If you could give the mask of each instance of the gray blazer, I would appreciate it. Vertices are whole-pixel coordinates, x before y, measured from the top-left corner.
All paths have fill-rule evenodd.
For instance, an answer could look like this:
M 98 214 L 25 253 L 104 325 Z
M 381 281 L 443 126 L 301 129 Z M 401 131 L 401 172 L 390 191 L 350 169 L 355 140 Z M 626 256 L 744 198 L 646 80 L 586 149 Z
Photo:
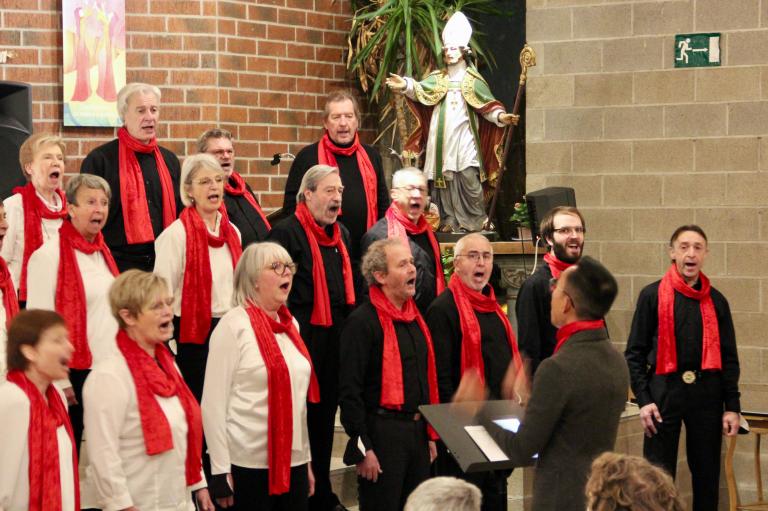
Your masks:
M 523 421 L 517 434 L 513 434 L 501 428 L 485 417 L 480 420 L 509 457 L 522 465 L 538 452 L 534 486 L 533 507 L 534 511 L 584 511 L 586 504 L 584 488 L 593 459 L 603 452 L 614 449 L 620 417 L 627 399 L 629 375 L 626 363 L 621 353 L 612 346 L 605 329 L 579 331 L 569 339 L 555 355 L 542 361 L 535 375 L 532 392 Z

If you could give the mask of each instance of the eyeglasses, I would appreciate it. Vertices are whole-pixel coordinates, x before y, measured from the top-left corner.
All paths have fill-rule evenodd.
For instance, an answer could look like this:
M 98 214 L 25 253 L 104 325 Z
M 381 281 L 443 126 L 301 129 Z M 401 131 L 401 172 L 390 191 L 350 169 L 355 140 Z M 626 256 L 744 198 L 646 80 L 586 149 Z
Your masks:
M 411 185 L 407 186 L 399 187 L 396 189 L 403 190 L 404 190 L 410 193 L 414 191 L 419 191 L 421 195 L 426 195 L 428 192 L 428 188 L 424 186 L 420 186 Z
M 584 227 L 561 227 L 563 228 L 553 229 L 553 232 L 564 235 L 569 235 L 574 234 L 580 235 L 585 233 L 586 231 Z
M 493 260 L 493 254 L 490 252 L 485 252 L 471 251 L 466 254 L 458 254 L 453 257 L 466 257 L 473 262 L 476 263 L 481 259 L 485 262 L 489 262 Z
M 275 273 L 275 274 L 281 277 L 286 275 L 288 269 L 292 274 L 295 274 L 298 267 L 297 263 L 284 263 L 280 261 L 275 261 L 270 265 L 265 268 L 272 269 Z
M 225 179 L 223 175 L 218 175 L 212 178 L 205 178 L 199 179 L 194 181 L 194 183 L 200 186 L 209 186 L 214 183 L 219 184 L 223 183 Z

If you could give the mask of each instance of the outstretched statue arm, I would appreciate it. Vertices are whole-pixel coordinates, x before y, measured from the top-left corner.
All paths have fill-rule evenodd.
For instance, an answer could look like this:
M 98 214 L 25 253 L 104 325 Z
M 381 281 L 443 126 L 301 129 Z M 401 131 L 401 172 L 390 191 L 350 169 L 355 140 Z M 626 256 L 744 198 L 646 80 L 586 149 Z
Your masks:
M 407 83 L 406 79 L 394 73 L 390 73 L 389 77 L 385 81 L 386 85 L 393 91 L 399 93 L 404 93 L 407 87 Z

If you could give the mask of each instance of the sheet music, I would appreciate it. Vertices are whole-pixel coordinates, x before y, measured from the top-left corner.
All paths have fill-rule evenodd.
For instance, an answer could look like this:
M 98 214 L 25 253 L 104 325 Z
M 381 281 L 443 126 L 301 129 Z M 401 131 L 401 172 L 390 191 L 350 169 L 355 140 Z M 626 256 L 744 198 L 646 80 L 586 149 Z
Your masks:
M 510 460 L 482 425 L 470 425 L 464 427 L 465 430 L 487 458 L 490 462 L 505 461 Z

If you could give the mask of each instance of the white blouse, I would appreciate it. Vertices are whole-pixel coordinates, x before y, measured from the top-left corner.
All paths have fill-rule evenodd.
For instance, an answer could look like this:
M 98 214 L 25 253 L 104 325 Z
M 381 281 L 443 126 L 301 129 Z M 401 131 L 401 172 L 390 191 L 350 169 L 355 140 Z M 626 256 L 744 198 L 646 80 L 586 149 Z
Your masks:
M 29 460 L 28 431 L 30 416 L 30 405 L 28 397 L 18 386 L 5 380 L 0 386 L 0 459 L 0 508 L 4 511 L 27 511 L 29 507 Z M 75 497 L 72 455 L 72 443 L 64 425 L 56 430 L 58 449 L 62 504 L 62 511 L 75 511 Z M 61 400 L 66 403 L 64 396 L 60 393 Z
M 268 384 L 267 371 L 248 316 L 244 308 L 239 306 L 224 315 L 212 333 L 201 406 L 206 439 L 210 456 L 212 474 L 231 473 L 231 465 L 247 468 L 268 469 L 267 453 L 268 431 Z M 293 429 L 291 457 L 291 466 L 298 466 L 311 461 L 306 418 L 306 404 L 311 368 L 310 364 L 294 345 L 287 334 L 277 334 L 276 339 L 289 371 L 291 386 Z
M 98 503 L 84 502 L 83 507 L 98 507 L 108 511 L 114 511 L 134 506 L 143 511 L 194 511 L 191 492 L 206 487 L 205 478 L 191 487 L 186 486 L 185 464 L 187 448 L 187 423 L 183 408 L 178 397 L 155 397 L 170 424 L 174 449 L 152 456 L 147 455 L 143 435 L 134 382 L 124 357 L 120 355 L 105 360 L 94 366 L 84 385 L 83 393 L 85 444 L 90 463 L 86 470 L 86 477 L 81 486 L 85 495 L 97 493 Z
M 91 351 L 93 364 L 119 353 L 115 339 L 118 328 L 118 324 L 111 311 L 108 295 L 111 286 L 115 278 L 110 271 L 101 253 L 87 254 L 75 249 L 75 257 L 83 280 L 86 304 L 86 323 L 88 344 Z M 28 281 L 27 309 L 36 309 L 55 310 L 55 301 L 60 253 L 59 238 L 46 242 L 29 257 L 28 273 L 31 277 Z
M 17 193 L 6 199 L 3 203 L 7 218 L 8 228 L 0 251 L 0 255 L 7 263 L 15 288 L 19 289 L 24 250 L 24 210 L 21 194 Z M 42 218 L 42 230 L 43 242 L 53 239 L 58 239 L 60 226 L 63 222 L 62 218 L 50 219 Z M 49 202 L 38 193 L 38 196 L 51 211 L 57 212 L 61 211 L 63 204 L 58 194 L 54 193 L 54 203 Z
M 156 257 L 154 269 L 154 273 L 164 278 L 168 284 L 169 292 L 174 296 L 173 309 L 174 315 L 180 317 L 182 313 L 181 309 L 184 274 L 186 263 L 186 233 L 181 220 L 177 219 L 164 230 L 155 240 L 155 247 Z M 221 317 L 232 307 L 234 268 L 229 248 L 226 243 L 219 247 L 208 247 L 212 278 L 212 292 L 211 297 L 212 317 Z M 213 236 L 218 236 L 221 214 L 217 212 L 216 227 L 213 231 L 209 230 Z M 234 224 L 230 224 L 235 231 L 240 240 L 240 233 Z

